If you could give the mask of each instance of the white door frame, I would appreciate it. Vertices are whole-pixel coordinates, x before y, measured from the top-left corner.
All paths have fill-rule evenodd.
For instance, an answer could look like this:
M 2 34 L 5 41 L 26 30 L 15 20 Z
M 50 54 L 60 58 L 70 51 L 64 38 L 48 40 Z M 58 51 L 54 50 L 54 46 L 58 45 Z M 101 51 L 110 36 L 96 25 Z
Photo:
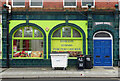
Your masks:
M 112 66 L 113 66 L 113 37 L 110 32 L 107 31 L 99 31 L 97 32 L 93 35 L 93 44 L 94 44 L 94 40 L 108 40 L 109 39 L 109 40 L 112 40 Z M 110 37 L 95 37 L 96 34 L 99 33 L 103 32 L 106 33 L 110 35 Z M 94 50 L 94 47 L 93 47 L 93 50 Z M 94 54 L 94 51 L 93 51 L 93 54 Z M 93 61 L 95 60 L 93 59 Z M 94 45 L 93 45 L 94 46 Z M 94 56 L 94 55 L 93 56 Z

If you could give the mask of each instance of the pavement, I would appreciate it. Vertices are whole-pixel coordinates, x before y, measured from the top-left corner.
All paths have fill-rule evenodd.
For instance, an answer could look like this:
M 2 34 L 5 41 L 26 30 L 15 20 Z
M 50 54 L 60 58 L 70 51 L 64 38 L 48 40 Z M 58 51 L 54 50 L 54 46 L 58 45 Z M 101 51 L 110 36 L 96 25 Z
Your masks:
M 57 77 L 67 77 L 65 78 L 71 77 L 76 78 L 74 77 L 78 78 L 80 77 L 82 78 L 87 77 L 85 78 L 90 77 L 114 77 L 112 78 L 116 77 L 120 77 L 118 76 L 120 69 L 117 67 L 94 67 L 91 69 L 78 70 L 76 67 L 68 67 L 67 70 L 60 69 L 56 69 L 54 70 L 50 67 L 36 67 L 34 68 L 1 68 L 0 74 L 2 78 L 6 79 L 7 78 L 21 78 L 21 79 L 25 78 L 23 79 L 28 78 L 38 78 L 47 77 L 45 78 L 50 77 L 52 78 Z

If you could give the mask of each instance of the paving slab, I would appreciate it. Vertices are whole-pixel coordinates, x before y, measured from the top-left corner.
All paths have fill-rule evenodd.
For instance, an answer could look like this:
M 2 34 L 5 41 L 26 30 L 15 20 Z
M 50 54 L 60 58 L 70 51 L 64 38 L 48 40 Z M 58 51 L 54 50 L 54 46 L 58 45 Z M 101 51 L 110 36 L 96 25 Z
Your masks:
M 59 69 L 55 70 L 51 70 L 53 69 L 50 67 L 40 67 L 38 68 L 10 68 L 6 70 L 4 70 L 4 71 L 0 73 L 2 76 L 2 78 L 34 78 L 49 77 L 118 77 L 118 67 L 113 67 L 113 69 L 105 69 L 105 67 L 94 67 L 91 69 L 78 70 L 74 67 L 70 68 L 67 68 L 67 70 L 57 70 Z

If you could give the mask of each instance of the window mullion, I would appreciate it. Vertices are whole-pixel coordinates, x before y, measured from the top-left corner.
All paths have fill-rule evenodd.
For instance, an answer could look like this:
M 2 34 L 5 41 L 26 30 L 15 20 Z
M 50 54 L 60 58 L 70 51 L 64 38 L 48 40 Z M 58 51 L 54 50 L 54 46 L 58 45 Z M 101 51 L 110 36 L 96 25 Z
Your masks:
M 71 38 L 73 38 L 73 29 L 71 27 Z
M 22 29 L 22 38 L 24 38 L 24 26 Z
M 63 36 L 62 27 L 61 29 L 61 38 L 63 37 L 62 34 Z
M 34 40 L 34 29 L 33 27 L 32 37 Z

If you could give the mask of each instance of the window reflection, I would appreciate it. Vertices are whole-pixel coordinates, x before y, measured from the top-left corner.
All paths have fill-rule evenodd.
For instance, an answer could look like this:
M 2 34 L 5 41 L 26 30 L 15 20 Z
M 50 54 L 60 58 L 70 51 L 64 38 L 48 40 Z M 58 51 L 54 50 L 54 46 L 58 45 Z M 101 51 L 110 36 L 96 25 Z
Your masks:
M 76 30 L 74 28 L 73 30 L 73 37 L 81 37 L 80 33 Z
M 32 27 L 24 27 L 24 37 L 32 37 L 33 30 Z
M 63 27 L 62 29 L 63 35 L 61 36 L 66 37 L 71 37 L 71 27 Z
M 53 37 L 61 37 L 61 28 L 57 30 L 53 33 Z
M 17 31 L 14 35 L 14 37 L 22 37 L 22 29 L 21 29 L 17 30 Z
M 64 6 L 76 6 L 76 0 L 64 0 Z
M 41 32 L 39 30 L 35 29 L 34 30 L 34 37 L 43 37 Z

